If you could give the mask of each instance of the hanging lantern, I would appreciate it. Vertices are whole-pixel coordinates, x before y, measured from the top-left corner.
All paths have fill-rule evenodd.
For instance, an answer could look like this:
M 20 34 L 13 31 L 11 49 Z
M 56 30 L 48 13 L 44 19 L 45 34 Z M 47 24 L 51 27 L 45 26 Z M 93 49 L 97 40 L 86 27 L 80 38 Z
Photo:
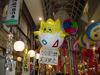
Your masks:
M 14 47 L 15 51 L 23 51 L 25 47 L 25 45 L 23 41 L 17 41 L 14 43 Z
M 17 61 L 21 62 L 22 60 L 22 58 L 21 57 L 17 57 Z
M 29 57 L 35 57 L 35 51 L 33 50 L 29 50 L 28 53 Z

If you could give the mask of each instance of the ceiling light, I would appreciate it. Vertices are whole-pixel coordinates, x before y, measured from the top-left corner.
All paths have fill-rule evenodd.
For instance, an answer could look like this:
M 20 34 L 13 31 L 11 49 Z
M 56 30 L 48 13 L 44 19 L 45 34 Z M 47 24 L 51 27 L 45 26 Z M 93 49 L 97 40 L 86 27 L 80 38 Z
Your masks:
M 41 19 L 43 18 L 39 17 L 39 21 L 43 20 Z
M 91 23 L 94 23 L 95 21 L 96 20 L 91 20 Z

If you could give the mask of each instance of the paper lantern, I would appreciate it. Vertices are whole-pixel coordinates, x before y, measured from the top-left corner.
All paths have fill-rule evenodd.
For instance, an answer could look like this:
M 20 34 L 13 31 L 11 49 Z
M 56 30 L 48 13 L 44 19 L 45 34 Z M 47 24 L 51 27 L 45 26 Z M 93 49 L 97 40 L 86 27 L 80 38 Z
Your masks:
M 100 22 L 95 22 L 97 23 L 93 23 L 89 25 L 86 31 L 86 33 L 89 39 L 96 41 L 100 41 Z
M 25 45 L 23 41 L 16 41 L 14 44 L 14 50 L 19 51 L 23 51 L 25 47 Z
M 35 51 L 33 50 L 29 50 L 28 53 L 29 57 L 35 57 Z
M 22 60 L 22 58 L 21 57 L 17 57 L 17 61 L 21 62 Z

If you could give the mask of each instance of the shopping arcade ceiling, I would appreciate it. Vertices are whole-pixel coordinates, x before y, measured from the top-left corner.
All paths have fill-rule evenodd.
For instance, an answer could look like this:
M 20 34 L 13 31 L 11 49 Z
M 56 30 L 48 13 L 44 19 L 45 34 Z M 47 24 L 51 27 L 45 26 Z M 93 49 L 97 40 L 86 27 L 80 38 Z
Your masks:
M 83 11 L 84 7 L 86 5 L 87 1 L 89 2 L 90 12 L 92 16 L 94 16 L 95 18 L 92 19 L 96 19 L 98 21 L 99 19 L 97 19 L 97 18 L 99 18 L 99 14 L 98 14 L 99 13 L 99 10 L 98 9 L 96 9 L 100 5 L 100 2 L 99 2 L 100 0 L 24 0 L 36 25 L 39 25 L 39 19 L 38 19 L 40 17 L 44 19 L 46 16 L 45 16 L 46 15 L 45 12 L 46 10 L 45 9 L 46 7 L 44 7 L 42 5 L 44 3 L 44 1 L 47 1 L 47 3 L 46 3 L 48 5 L 49 4 L 50 6 L 53 5 L 54 7 L 55 5 L 59 5 L 58 7 L 60 7 L 62 5 L 66 3 L 66 4 L 63 9 L 70 13 L 67 14 L 72 15 L 73 14 L 73 16 L 74 18 L 77 18 L 79 17 L 82 16 Z M 59 10 L 63 8 L 54 8 L 54 9 L 51 9 L 55 11 L 55 13 Z M 72 6 L 75 6 L 72 14 L 72 9 L 71 10 Z M 51 13 L 51 15 L 53 15 L 53 12 L 51 10 L 48 12 Z M 59 1 L 63 3 L 59 5 Z M 83 9 L 80 9 L 81 6 Z M 79 1 L 83 1 L 83 3 Z M 83 20 L 86 21 L 87 19 Z M 51 3 L 54 3 L 54 4 L 51 4 Z M 77 6 L 80 6 L 79 8 Z M 75 3 L 75 2 L 77 2 Z M 56 15 L 54 14 L 54 15 Z M 74 15 L 74 14 L 76 14 Z M 75 16 L 75 15 L 77 15 Z M 96 17 L 98 17 L 96 18 Z M 49 2 L 50 1 L 50 2 Z M 55 3 L 54 2 L 55 2 Z M 74 4 L 73 3 L 74 3 Z M 76 5 L 75 5 L 76 4 Z M 85 4 L 85 5 L 84 5 Z M 55 9 L 55 10 L 54 9 Z M 96 12 L 96 13 L 95 12 Z M 44 14 L 43 14 L 44 13 Z M 45 15 L 44 15 L 45 14 Z M 96 14 L 96 15 L 95 15 Z M 98 16 L 97 16 L 98 15 Z
M 84 8 L 87 0 L 42 0 L 44 12 L 44 16 L 45 15 L 48 17 L 54 16 L 56 13 L 63 10 L 64 11 L 67 13 L 68 13 L 68 14 L 71 18 L 78 19 L 79 19 L 82 14 Z M 62 13 L 61 15 L 63 15 Z M 65 16 L 66 16 L 66 15 L 65 14 Z

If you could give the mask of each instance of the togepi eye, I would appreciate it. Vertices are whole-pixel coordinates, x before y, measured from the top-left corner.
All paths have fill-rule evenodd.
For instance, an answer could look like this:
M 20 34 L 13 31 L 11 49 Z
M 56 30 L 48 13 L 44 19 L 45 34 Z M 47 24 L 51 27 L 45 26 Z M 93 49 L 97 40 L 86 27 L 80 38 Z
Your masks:
M 51 31 L 51 29 L 49 27 L 49 31 Z
M 44 31 L 46 31 L 46 28 L 44 28 Z
M 52 29 L 50 28 L 47 29 L 49 30 L 47 31 L 52 32 Z

